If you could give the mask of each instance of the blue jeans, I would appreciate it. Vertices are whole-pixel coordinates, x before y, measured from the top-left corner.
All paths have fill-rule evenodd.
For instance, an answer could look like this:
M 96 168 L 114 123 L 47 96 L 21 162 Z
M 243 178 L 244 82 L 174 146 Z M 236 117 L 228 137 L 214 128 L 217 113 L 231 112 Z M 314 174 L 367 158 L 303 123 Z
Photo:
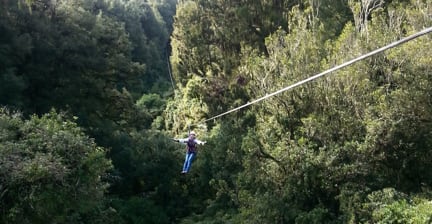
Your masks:
M 183 168 L 183 172 L 189 172 L 190 168 L 191 168 L 192 162 L 194 159 L 196 155 L 196 153 L 194 152 L 186 152 L 186 155 L 184 164 Z

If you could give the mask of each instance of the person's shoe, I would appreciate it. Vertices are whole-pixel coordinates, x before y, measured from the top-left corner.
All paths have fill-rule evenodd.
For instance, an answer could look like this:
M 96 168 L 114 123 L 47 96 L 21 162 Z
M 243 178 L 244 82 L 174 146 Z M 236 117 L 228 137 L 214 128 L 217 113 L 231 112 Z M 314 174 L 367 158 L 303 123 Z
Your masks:
M 188 172 L 186 171 L 182 171 L 181 174 L 186 174 Z

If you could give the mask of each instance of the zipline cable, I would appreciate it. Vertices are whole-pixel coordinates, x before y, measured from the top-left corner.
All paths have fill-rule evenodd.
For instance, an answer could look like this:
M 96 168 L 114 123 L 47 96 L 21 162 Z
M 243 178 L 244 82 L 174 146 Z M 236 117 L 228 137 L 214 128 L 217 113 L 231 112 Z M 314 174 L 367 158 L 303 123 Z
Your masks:
M 168 54 L 168 46 L 165 53 L 166 55 L 167 66 L 169 74 L 172 87 L 172 88 L 175 96 L 175 87 L 173 77 L 172 75 L 170 62 Z
M 432 26 L 419 32 L 399 40 L 380 48 L 363 55 L 356 58 L 334 67 L 323 72 L 310 77 L 291 85 L 270 94 L 268 94 L 262 97 L 235 108 L 220 114 L 207 119 L 200 123 L 204 123 L 226 115 L 259 102 L 268 98 L 276 95 L 296 87 L 316 79 L 320 77 L 328 74 L 332 72 L 340 69 L 362 60 L 379 53 L 402 44 L 419 37 L 432 32 Z

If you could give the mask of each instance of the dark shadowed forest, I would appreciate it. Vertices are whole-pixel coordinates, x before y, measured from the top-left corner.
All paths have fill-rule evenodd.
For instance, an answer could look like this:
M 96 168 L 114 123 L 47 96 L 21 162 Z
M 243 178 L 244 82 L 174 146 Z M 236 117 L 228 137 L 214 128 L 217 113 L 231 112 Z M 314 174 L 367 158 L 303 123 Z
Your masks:
M 427 34 L 300 86 L 216 119 L 208 119 L 432 26 L 432 0 L 31 0 L 0 0 L 0 224 L 156 224 L 289 223 L 432 223 L 432 34 Z M 186 137 L 192 129 L 205 144 L 199 146 L 190 173 L 181 174 L 186 151 L 184 146 L 172 140 Z

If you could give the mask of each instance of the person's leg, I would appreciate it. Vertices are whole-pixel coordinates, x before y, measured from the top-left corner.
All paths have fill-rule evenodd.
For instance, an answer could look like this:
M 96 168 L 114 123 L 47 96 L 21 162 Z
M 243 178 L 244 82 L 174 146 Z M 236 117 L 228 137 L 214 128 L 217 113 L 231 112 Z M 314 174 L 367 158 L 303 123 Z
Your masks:
M 193 161 L 195 157 L 196 153 L 187 153 L 189 154 L 187 158 L 186 164 L 185 164 L 186 166 L 184 171 L 189 172 L 190 169 Z
M 182 172 L 183 173 L 187 172 L 187 165 L 188 167 L 189 154 L 191 153 L 187 152 L 186 153 L 185 159 L 183 167 Z

